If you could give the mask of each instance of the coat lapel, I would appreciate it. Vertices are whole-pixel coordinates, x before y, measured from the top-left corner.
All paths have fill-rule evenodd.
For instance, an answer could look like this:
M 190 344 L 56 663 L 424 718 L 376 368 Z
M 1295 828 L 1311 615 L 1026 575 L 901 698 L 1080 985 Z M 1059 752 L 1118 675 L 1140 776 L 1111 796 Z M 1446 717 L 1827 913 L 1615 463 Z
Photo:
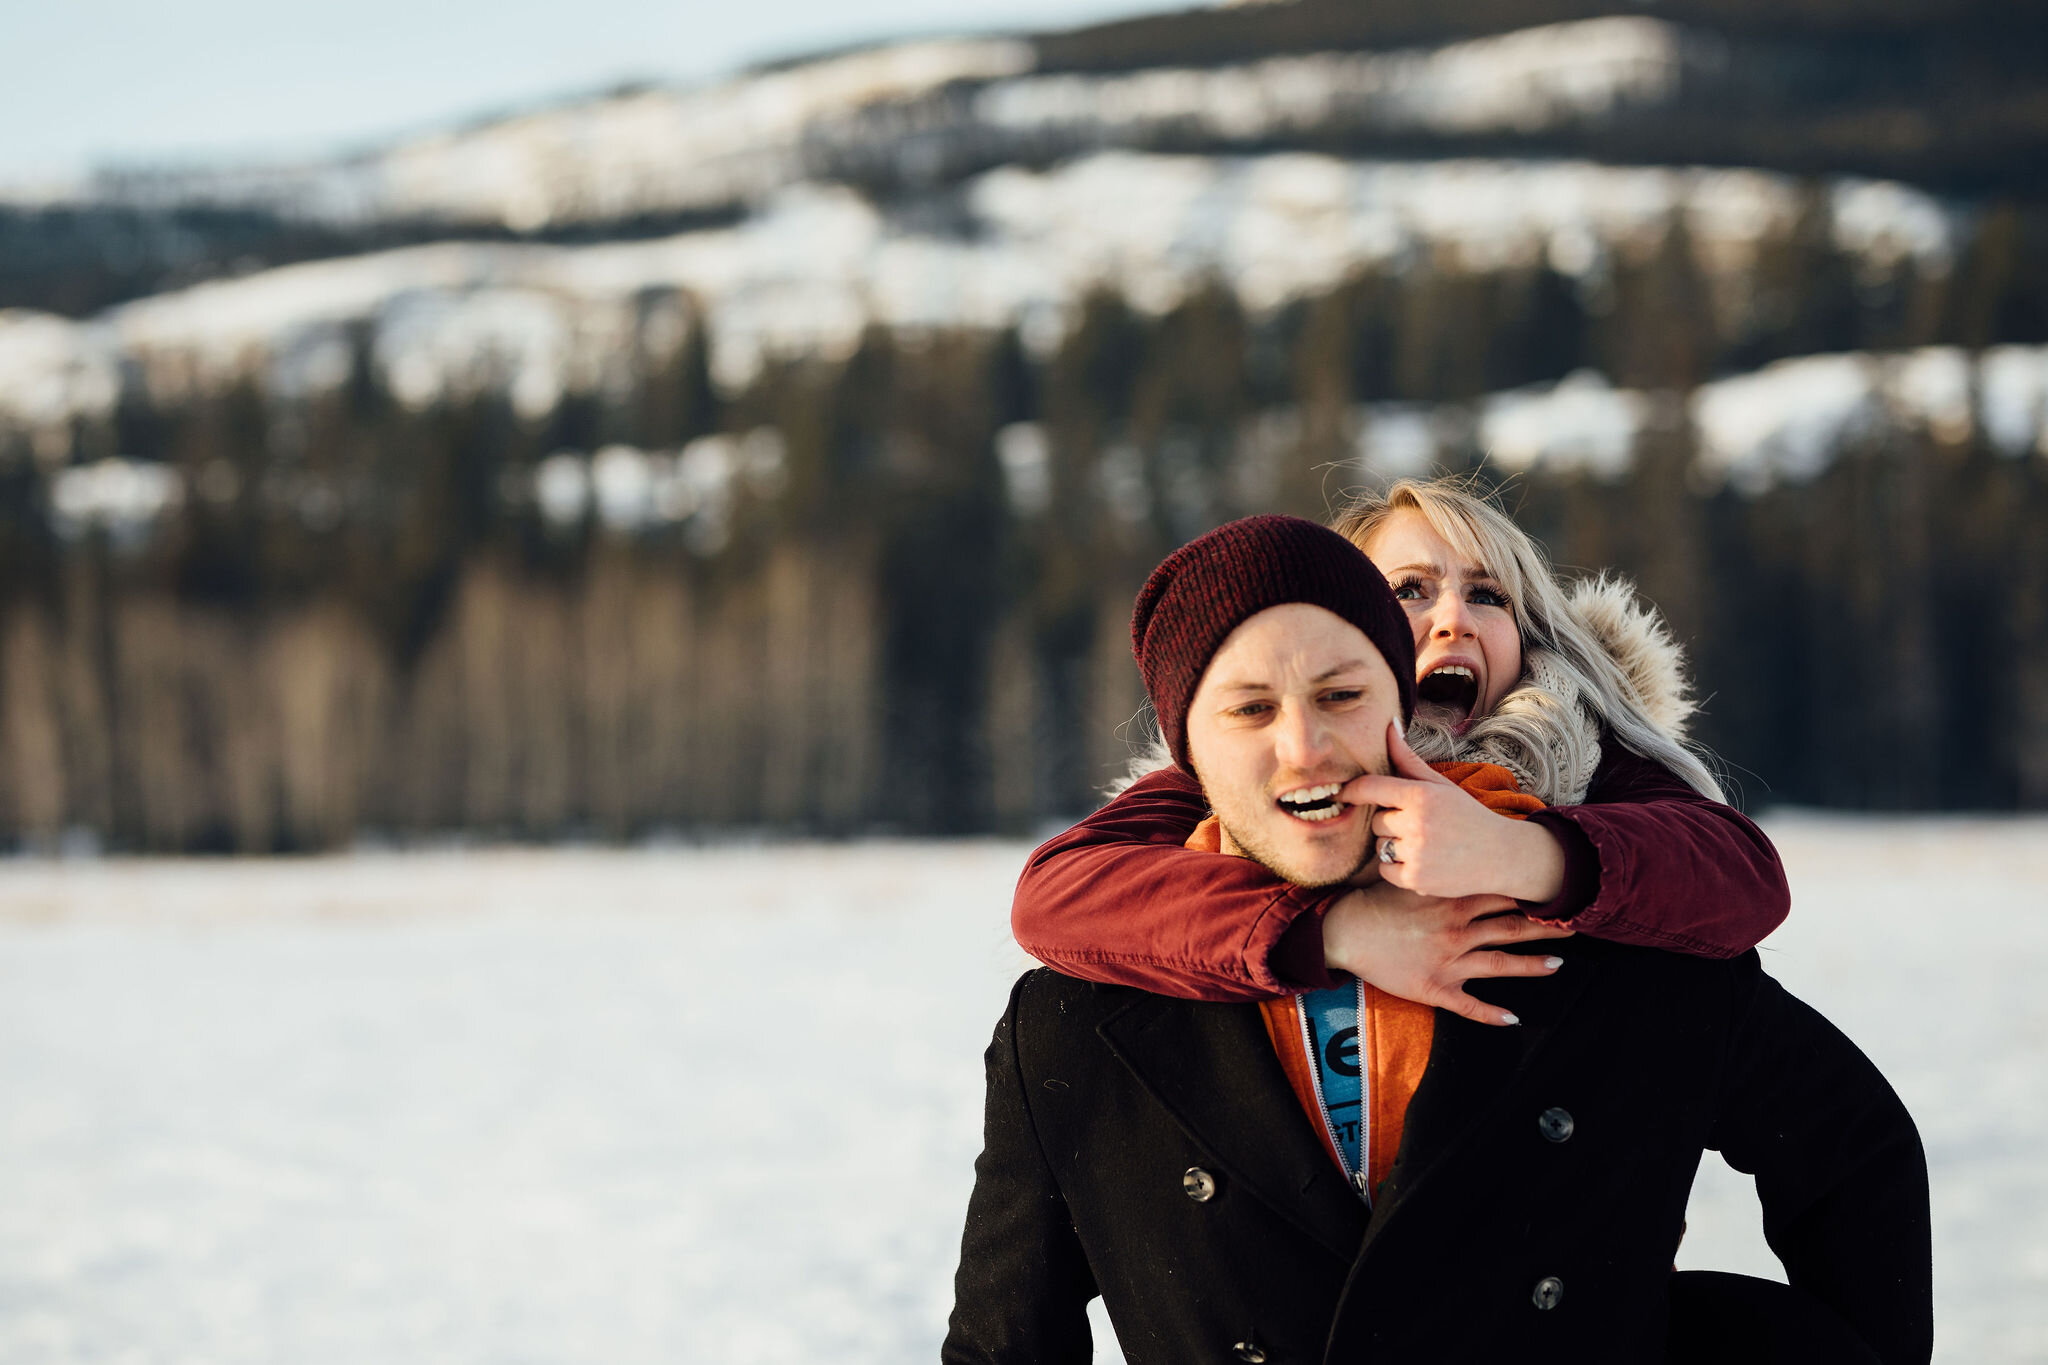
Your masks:
M 1194 1141 L 1213 1154 L 1223 1175 L 1348 1262 L 1358 1254 L 1368 1213 L 1321 1146 L 1287 1083 L 1255 1006 L 1197 1003 L 1144 994 L 1102 1023 L 1097 1032 L 1147 1091 Z
M 1375 1240 L 1404 1207 L 1446 1170 L 1457 1170 L 1456 1153 L 1479 1137 L 1489 1116 L 1511 1098 L 1514 1082 L 1537 1065 L 1559 1035 L 1561 1025 L 1601 969 L 1605 953 L 1594 941 L 1538 945 L 1565 958 L 1563 969 L 1549 978 L 1509 978 L 1469 983 L 1470 993 L 1515 1013 L 1522 1022 L 1513 1028 L 1481 1025 L 1438 1010 L 1428 1067 L 1407 1112 L 1401 1149 L 1374 1211 L 1371 1234 Z

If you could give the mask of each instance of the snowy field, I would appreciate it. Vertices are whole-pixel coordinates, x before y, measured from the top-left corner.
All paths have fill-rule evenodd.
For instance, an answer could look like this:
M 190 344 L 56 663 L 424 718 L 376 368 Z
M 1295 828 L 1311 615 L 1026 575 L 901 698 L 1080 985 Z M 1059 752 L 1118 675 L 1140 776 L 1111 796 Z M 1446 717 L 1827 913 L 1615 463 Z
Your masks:
M 1006 936 L 1007 897 L 1024 848 L 981 844 L 375 855 L 283 862 L 0 862 L 0 1360 L 12 1365 L 469 1365 L 809 1362 L 887 1365 L 936 1357 L 979 1127 L 980 1053 L 1021 958 Z M 2048 847 L 2048 821 L 1852 821 L 1789 816 L 1771 824 L 1793 874 L 1796 915 L 1766 949 L 1770 969 L 1842 1024 L 1889 1073 L 1920 1121 L 1933 1165 L 1941 1361 L 2048 1361 Z M 1711 1165 L 1701 1181 L 1680 1263 L 1772 1273 L 1744 1181 Z

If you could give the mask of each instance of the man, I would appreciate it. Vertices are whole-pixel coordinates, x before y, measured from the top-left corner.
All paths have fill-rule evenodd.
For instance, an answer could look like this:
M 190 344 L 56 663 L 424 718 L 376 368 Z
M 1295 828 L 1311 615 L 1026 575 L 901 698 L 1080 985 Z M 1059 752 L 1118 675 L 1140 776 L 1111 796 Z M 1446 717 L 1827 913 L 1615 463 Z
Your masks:
M 1438 1010 L 1427 1032 L 1425 1071 L 1395 1048 L 1329 1049 L 1304 1022 L 1306 1059 L 1361 1072 L 1360 1121 L 1394 1088 L 1405 1131 L 1382 1179 L 1365 1133 L 1341 1134 L 1330 1094 L 1290 1079 L 1290 1041 L 1259 1006 L 1185 1002 L 1037 971 L 1020 979 L 989 1051 L 986 1140 L 967 1217 L 947 1362 L 1065 1362 L 1091 1357 L 1086 1301 L 1100 1292 L 1132 1365 L 1202 1361 L 1635 1361 L 1688 1360 L 1926 1361 L 1932 1349 L 1925 1165 L 1910 1118 L 1869 1062 L 1832 1027 L 1761 973 L 1755 953 L 1722 963 L 1579 939 L 1541 947 L 1564 960 L 1556 974 L 1475 987 L 1521 1023 L 1493 1029 Z M 1403 613 L 1375 568 L 1343 538 L 1303 520 L 1262 516 L 1224 526 L 1169 556 L 1140 595 L 1133 633 L 1140 668 L 1174 756 L 1199 779 L 1218 822 L 1221 851 L 1254 858 L 1303 886 L 1343 882 L 1372 856 L 1371 811 L 1327 799 L 1360 772 L 1387 772 L 1387 725 L 1412 707 L 1413 642 Z M 1768 1237 L 1792 1284 L 1672 1272 L 1693 1174 L 1706 1146 L 1757 1177 Z

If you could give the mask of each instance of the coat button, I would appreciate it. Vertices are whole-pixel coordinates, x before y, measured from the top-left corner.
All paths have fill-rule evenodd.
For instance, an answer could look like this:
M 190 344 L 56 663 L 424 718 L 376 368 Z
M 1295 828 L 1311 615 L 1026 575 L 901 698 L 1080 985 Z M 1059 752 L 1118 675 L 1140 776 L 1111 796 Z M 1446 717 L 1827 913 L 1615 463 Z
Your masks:
M 1182 1183 L 1184 1192 L 1192 1200 L 1198 1203 L 1204 1203 L 1213 1198 L 1217 1191 L 1217 1184 L 1213 1176 L 1200 1167 L 1191 1167 L 1184 1174 Z
M 1547 1311 L 1555 1308 L 1561 1303 L 1564 1290 L 1562 1282 L 1558 1277 L 1550 1276 L 1538 1281 L 1531 1294 L 1531 1301 L 1537 1309 Z
M 1268 1358 L 1262 1348 L 1250 1341 L 1240 1341 L 1233 1346 L 1234 1353 L 1239 1360 L 1256 1365 Z
M 1554 1143 L 1561 1143 L 1572 1137 L 1576 1125 L 1571 1114 L 1561 1107 L 1550 1107 L 1539 1116 L 1539 1129 L 1545 1139 Z

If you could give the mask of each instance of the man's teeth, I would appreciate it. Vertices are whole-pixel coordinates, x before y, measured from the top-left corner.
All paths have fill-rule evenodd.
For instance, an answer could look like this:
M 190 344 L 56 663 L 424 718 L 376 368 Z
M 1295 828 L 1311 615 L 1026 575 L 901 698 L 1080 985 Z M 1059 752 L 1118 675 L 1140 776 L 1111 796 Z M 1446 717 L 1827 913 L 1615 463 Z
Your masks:
M 1318 822 L 1334 818 L 1345 808 L 1334 799 L 1341 789 L 1342 783 L 1330 783 L 1296 789 L 1279 795 L 1278 800 L 1296 818 Z

